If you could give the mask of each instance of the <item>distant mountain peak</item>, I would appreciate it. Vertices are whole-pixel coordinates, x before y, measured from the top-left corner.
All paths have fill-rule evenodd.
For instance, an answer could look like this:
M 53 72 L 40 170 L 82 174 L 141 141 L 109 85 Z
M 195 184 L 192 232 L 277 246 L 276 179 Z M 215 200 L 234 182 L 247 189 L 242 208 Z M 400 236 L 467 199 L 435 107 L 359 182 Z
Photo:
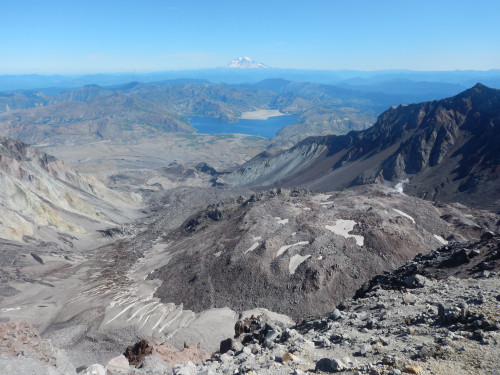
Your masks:
M 248 57 L 239 57 L 235 59 L 234 59 L 226 66 L 227 68 L 244 69 L 270 69 L 270 67 L 262 63 L 257 62 Z
M 480 83 L 478 83 L 471 88 L 464 91 L 456 96 L 456 98 L 461 99 L 472 99 L 476 101 L 488 102 L 490 99 L 497 98 L 494 100 L 498 100 L 499 94 L 499 90 L 497 89 L 491 88 Z

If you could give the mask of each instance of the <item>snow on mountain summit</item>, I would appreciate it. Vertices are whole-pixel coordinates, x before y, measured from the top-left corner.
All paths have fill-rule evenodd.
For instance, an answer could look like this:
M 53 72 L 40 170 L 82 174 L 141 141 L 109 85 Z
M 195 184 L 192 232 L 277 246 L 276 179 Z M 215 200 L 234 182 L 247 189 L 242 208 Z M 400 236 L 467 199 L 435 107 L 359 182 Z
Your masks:
M 227 66 L 227 68 L 252 69 L 270 69 L 270 67 L 264 64 L 255 61 L 248 57 L 240 57 L 235 59 L 233 59 Z

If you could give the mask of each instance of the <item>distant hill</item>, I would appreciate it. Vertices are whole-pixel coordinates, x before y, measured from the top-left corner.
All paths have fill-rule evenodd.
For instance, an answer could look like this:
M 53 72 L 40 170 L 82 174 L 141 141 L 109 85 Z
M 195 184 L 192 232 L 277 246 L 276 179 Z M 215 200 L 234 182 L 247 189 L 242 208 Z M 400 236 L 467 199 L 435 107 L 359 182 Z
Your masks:
M 96 141 L 104 139 L 115 139 L 130 140 L 140 137 L 146 137 L 173 131 L 191 132 L 195 130 L 168 108 L 139 98 L 133 98 L 116 91 L 110 91 L 90 86 L 51 98 L 49 102 L 44 105 L 26 109 L 5 112 L 0 114 L 0 134 L 6 136 L 32 144 L 51 143 L 83 143 Z
M 478 83 L 472 88 L 450 98 L 425 103 L 394 107 L 380 115 L 375 125 L 365 131 L 353 131 L 341 136 L 310 137 L 292 148 L 272 156 L 262 154 L 247 163 L 239 170 L 226 178 L 229 183 L 256 186 L 300 186 L 320 191 L 338 190 L 350 186 L 378 182 L 389 182 L 394 185 L 408 178 L 405 192 L 428 199 L 449 202 L 458 201 L 472 206 L 495 210 L 500 210 L 500 90 L 492 89 Z
M 350 130 L 366 128 L 374 118 L 375 112 L 382 105 L 369 99 L 359 98 L 357 93 L 344 88 L 338 89 L 330 85 L 300 84 L 286 81 L 286 87 L 277 91 L 266 88 L 266 81 L 259 85 L 238 85 L 214 84 L 201 80 L 185 80 L 154 83 L 131 82 L 124 85 L 105 87 L 91 85 L 50 95 L 39 92 L 0 93 L 0 134 L 26 142 L 38 144 L 51 143 L 86 143 L 104 139 L 109 140 L 130 140 L 147 137 L 154 137 L 163 133 L 176 132 L 190 133 L 196 130 L 189 125 L 189 116 L 200 116 L 220 119 L 227 122 L 238 122 L 243 112 L 271 109 L 298 116 L 298 127 L 290 128 L 282 133 L 275 143 L 287 144 L 298 141 L 311 134 L 335 133 L 340 134 Z
M 237 122 L 244 112 L 260 110 L 278 110 L 283 113 L 297 116 L 296 123 L 281 129 L 270 145 L 277 149 L 288 148 L 310 136 L 337 135 L 344 134 L 352 130 L 364 130 L 375 122 L 376 116 L 391 105 L 408 104 L 424 99 L 435 99 L 439 93 L 454 95 L 460 91 L 460 85 L 425 82 L 415 82 L 396 79 L 389 84 L 385 81 L 369 81 L 369 85 L 354 84 L 342 86 L 309 82 L 299 82 L 273 78 L 250 84 L 216 84 L 200 79 L 178 79 L 154 83 L 147 83 L 134 81 L 126 84 L 103 87 L 93 84 L 70 90 L 17 91 L 0 93 L 0 135 L 35 144 L 85 143 L 103 140 L 117 140 L 128 141 L 172 132 L 191 133 L 196 131 L 190 124 L 189 116 L 199 116 L 219 119 L 228 122 Z
M 476 71 L 422 71 L 400 70 L 368 71 L 344 70 L 318 70 L 274 68 L 270 69 L 232 69 L 225 67 L 208 69 L 190 70 L 163 71 L 147 73 L 118 73 L 75 75 L 44 75 L 36 74 L 14 75 L 0 75 L 0 91 L 29 90 L 40 91 L 43 87 L 45 92 L 49 87 L 52 92 L 68 90 L 88 85 L 95 84 L 102 86 L 121 85 L 135 81 L 149 83 L 154 83 L 168 80 L 185 79 L 207 80 L 214 83 L 241 84 L 255 83 L 267 79 L 280 78 L 293 81 L 321 83 L 325 84 L 366 86 L 371 91 L 383 91 L 374 87 L 389 82 L 424 82 L 461 85 L 463 87 L 469 87 L 477 82 L 483 82 L 491 87 L 500 88 L 500 70 Z M 411 94 L 412 90 L 407 85 L 406 94 Z M 401 84 L 400 88 L 405 90 L 405 85 Z

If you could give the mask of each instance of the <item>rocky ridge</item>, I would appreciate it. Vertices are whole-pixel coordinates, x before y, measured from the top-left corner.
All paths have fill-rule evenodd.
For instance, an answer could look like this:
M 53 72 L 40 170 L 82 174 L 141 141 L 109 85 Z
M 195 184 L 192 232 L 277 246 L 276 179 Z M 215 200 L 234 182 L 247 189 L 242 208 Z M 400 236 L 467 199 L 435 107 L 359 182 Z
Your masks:
M 249 161 L 233 174 L 225 177 L 225 181 L 230 184 L 253 186 L 264 186 L 303 187 L 318 191 L 329 191 L 355 185 L 385 181 L 394 184 L 408 179 L 405 189 L 410 194 L 431 200 L 449 202 L 458 201 L 465 204 L 495 211 L 499 209 L 498 168 L 500 157 L 498 152 L 500 91 L 479 84 L 452 98 L 417 104 L 396 106 L 381 114 L 373 127 L 363 131 L 353 131 L 341 136 L 310 137 L 290 149 L 271 156 L 263 154 Z M 487 200 L 477 200 L 474 196 L 489 196 Z
M 162 284 L 154 294 L 164 302 L 182 303 L 184 307 L 199 313 L 208 308 L 228 306 L 237 311 L 247 310 L 258 306 L 297 318 L 325 312 L 350 295 L 366 281 L 375 275 L 395 268 L 419 253 L 426 253 L 448 241 L 479 237 L 484 230 L 497 230 L 498 217 L 490 213 L 470 210 L 462 206 L 437 205 L 400 193 L 394 189 L 374 185 L 353 188 L 329 195 L 312 193 L 304 190 L 275 189 L 213 205 L 189 217 L 178 228 L 156 235 L 154 251 L 164 257 L 148 275 L 149 280 L 161 280 Z

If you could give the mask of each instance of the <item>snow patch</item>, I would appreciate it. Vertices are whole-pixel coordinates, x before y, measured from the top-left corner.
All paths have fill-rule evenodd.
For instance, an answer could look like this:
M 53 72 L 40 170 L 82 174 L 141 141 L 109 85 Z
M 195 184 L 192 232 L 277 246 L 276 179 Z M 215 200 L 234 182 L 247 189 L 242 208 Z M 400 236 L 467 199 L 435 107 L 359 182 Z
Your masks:
M 320 193 L 315 195 L 312 198 L 312 200 L 314 200 L 318 202 L 324 202 L 328 200 L 331 196 L 332 195 L 329 195 Z M 333 203 L 332 201 L 331 203 Z
M 220 257 L 222 255 L 223 251 L 217 251 L 219 252 L 214 253 L 215 258 L 216 257 Z
M 403 216 L 407 218 L 412 221 L 413 224 L 415 224 L 415 222 L 414 218 L 407 214 L 397 209 L 393 209 L 394 211 Z
M 295 246 L 306 245 L 310 243 L 307 241 L 302 241 L 290 245 L 286 245 L 281 247 L 280 248 L 277 253 L 276 256 L 277 257 L 281 255 L 290 248 Z
M 325 228 L 329 230 L 338 235 L 340 235 L 346 238 L 354 238 L 358 246 L 364 246 L 364 237 L 360 235 L 355 235 L 349 234 L 357 223 L 353 220 L 337 220 L 333 226 L 325 225 Z
M 5 312 L 14 311 L 22 309 L 21 307 L 15 307 L 11 308 L 6 308 L 0 309 L 0 312 Z
M 397 183 L 394 188 L 400 193 L 403 194 L 404 186 L 405 185 L 409 183 L 409 178 L 402 180 Z
M 442 237 L 438 235 L 434 234 L 434 236 L 441 244 L 446 245 L 448 244 L 448 241 L 447 241 Z
M 298 254 L 296 254 L 290 258 L 289 266 L 289 270 L 290 274 L 294 274 L 299 265 L 306 261 L 307 259 L 311 257 L 310 253 L 309 255 L 302 256 Z
M 256 249 L 260 244 L 259 242 L 255 242 L 252 246 L 245 251 L 244 254 L 248 254 L 247 253 L 252 251 Z
M 277 220 L 277 223 L 280 224 L 287 224 L 289 221 L 289 219 L 281 219 L 280 217 L 276 217 L 273 219 Z

